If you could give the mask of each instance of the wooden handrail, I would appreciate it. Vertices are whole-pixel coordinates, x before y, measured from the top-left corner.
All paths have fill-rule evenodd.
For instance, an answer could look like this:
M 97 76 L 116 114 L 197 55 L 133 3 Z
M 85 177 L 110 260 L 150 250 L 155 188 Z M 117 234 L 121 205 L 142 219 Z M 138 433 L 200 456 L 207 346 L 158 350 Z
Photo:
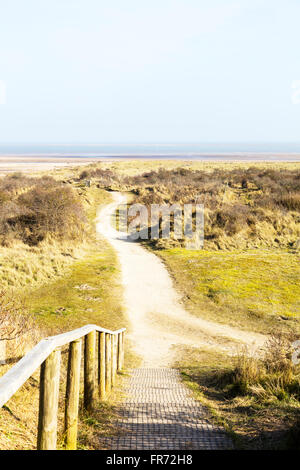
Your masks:
M 0 408 L 4 405 L 41 365 L 38 443 L 37 448 L 43 450 L 56 448 L 57 414 L 60 364 L 60 348 L 69 344 L 69 350 L 65 418 L 66 449 L 76 449 L 79 394 L 81 350 L 81 341 L 84 337 L 84 405 L 87 410 L 94 407 L 97 394 L 103 400 L 115 382 L 115 374 L 122 369 L 124 353 L 124 336 L 125 328 L 113 331 L 90 324 L 72 331 L 43 339 L 32 349 L 5 374 L 0 379 Z M 99 339 L 98 355 L 96 351 L 96 335 L 97 331 Z M 96 371 L 96 360 L 98 364 L 98 375 Z M 96 375 L 98 379 L 98 388 L 96 384 Z

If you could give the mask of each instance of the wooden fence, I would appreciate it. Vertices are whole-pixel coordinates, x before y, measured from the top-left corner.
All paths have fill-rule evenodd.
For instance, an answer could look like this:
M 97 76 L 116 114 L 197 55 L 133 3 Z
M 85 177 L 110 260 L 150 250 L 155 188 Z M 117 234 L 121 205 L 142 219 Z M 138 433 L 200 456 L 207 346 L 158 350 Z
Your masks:
M 115 383 L 116 373 L 122 369 L 124 360 L 124 328 L 116 331 L 112 331 L 93 325 L 87 325 L 81 328 L 62 334 L 46 338 L 41 341 L 4 375 L 0 379 L 0 408 L 4 405 L 40 366 L 40 375 L 39 414 L 37 446 L 37 450 L 56 450 L 57 438 L 57 425 L 59 390 L 61 350 L 63 346 L 69 345 L 66 392 L 65 401 L 65 420 L 64 424 L 65 448 L 69 450 L 76 450 L 80 383 L 80 379 L 82 348 L 82 342 L 84 347 L 84 407 L 88 410 L 92 410 L 96 404 L 97 398 L 104 399 Z

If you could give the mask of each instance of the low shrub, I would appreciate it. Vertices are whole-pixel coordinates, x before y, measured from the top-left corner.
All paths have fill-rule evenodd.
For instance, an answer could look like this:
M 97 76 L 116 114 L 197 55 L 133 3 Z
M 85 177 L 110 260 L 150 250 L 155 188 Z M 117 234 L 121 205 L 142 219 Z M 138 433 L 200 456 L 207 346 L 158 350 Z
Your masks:
M 84 231 L 84 212 L 78 197 L 70 187 L 64 185 L 49 177 L 30 179 L 30 182 L 18 176 L 15 181 L 25 181 L 25 187 L 18 186 L 19 192 L 15 196 L 11 193 L 15 191 L 8 183 L 5 178 L 1 182 L 6 191 L 7 197 L 1 199 L 1 191 L 0 194 L 0 241 L 2 245 L 7 246 L 16 239 L 20 240 L 29 245 L 36 245 L 48 236 L 52 236 L 61 239 L 78 239 L 82 238 Z M 15 180 L 10 175 L 8 181 Z
M 231 170 L 215 169 L 211 172 L 181 168 L 173 170 L 160 169 L 156 171 L 152 171 L 136 176 L 125 176 L 119 184 L 131 188 L 134 195 L 134 202 L 144 204 L 148 207 L 152 204 L 199 203 L 203 204 L 205 209 L 205 223 L 204 246 L 208 249 L 239 249 L 263 247 L 289 248 L 297 246 L 297 241 L 300 237 L 300 172 L 296 170 L 261 169 L 256 167 L 245 169 L 239 168 Z M 150 243 L 162 247 L 162 240 Z M 179 240 L 176 245 L 180 245 L 185 242 Z
M 236 364 L 234 369 L 230 374 L 231 379 L 226 391 L 231 395 L 250 395 L 256 398 L 260 402 L 270 402 L 276 400 L 283 401 L 287 401 L 295 399 L 300 401 L 300 370 L 298 366 L 294 365 L 291 359 L 292 353 L 292 349 L 291 345 L 293 338 L 287 336 L 282 334 L 278 334 L 270 337 L 265 349 L 264 354 L 262 358 L 254 358 L 245 353 L 240 354 L 236 359 Z

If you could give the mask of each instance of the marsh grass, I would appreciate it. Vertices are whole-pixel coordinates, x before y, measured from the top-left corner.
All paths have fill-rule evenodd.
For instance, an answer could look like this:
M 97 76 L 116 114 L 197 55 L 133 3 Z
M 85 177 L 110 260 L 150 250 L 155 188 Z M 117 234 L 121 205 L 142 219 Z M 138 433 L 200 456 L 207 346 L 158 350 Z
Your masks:
M 227 382 L 231 382 L 226 391 L 234 396 L 237 395 L 251 395 L 256 398 L 262 403 L 270 404 L 277 401 L 296 402 L 300 402 L 300 370 L 298 366 L 293 365 L 291 358 L 292 354 L 292 349 L 291 344 L 298 336 L 278 334 L 276 335 L 271 335 L 265 347 L 264 355 L 260 358 L 255 358 L 250 356 L 245 352 L 239 355 L 235 361 L 235 366 Z
M 212 419 L 218 424 L 223 426 L 231 435 L 237 448 L 244 449 L 300 449 L 300 435 L 299 431 L 300 413 L 300 371 L 299 366 L 293 366 L 290 359 L 290 339 L 284 335 L 273 335 L 266 347 L 264 355 L 259 358 L 251 357 L 243 351 L 237 357 L 229 357 L 214 351 L 192 348 L 185 348 L 178 353 L 177 366 L 182 374 L 183 381 L 190 387 L 194 394 L 206 407 Z

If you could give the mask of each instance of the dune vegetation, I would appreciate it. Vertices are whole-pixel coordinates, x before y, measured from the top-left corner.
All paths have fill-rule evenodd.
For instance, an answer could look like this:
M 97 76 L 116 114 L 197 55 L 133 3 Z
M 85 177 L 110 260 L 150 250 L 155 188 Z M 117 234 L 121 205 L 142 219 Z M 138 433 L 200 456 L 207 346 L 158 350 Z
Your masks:
M 300 368 L 291 363 L 291 341 L 294 336 L 278 335 L 271 335 L 264 352 L 260 358 L 249 357 L 246 350 L 233 357 L 214 351 L 197 348 L 185 348 L 177 351 L 178 359 L 176 365 L 181 372 L 183 380 L 196 396 L 209 411 L 211 419 L 226 429 L 232 437 L 237 449 L 260 450 L 274 450 L 299 449 L 300 441 Z
M 95 178 L 100 187 L 127 192 L 130 201 L 147 205 L 200 202 L 205 206 L 204 250 L 189 250 L 184 248 L 185 239 L 142 240 L 143 244 L 160 256 L 170 273 L 187 309 L 194 315 L 247 330 L 261 332 L 269 337 L 264 352 L 255 357 L 244 350 L 233 356 L 201 348 L 177 347 L 177 366 L 182 373 L 183 379 L 210 411 L 213 419 L 225 426 L 234 438 L 237 448 L 250 449 L 299 448 L 300 390 L 299 366 L 291 362 L 292 351 L 291 344 L 300 337 L 300 168 L 295 164 L 267 165 L 228 165 L 182 164 L 154 162 L 153 168 L 145 161 L 138 172 L 131 163 L 127 172 L 123 161 L 118 170 L 115 164 L 105 168 L 92 167 L 81 178 Z
M 161 257 L 170 273 L 187 309 L 194 315 L 247 330 L 273 335 L 264 357 L 254 358 L 242 353 L 235 357 L 201 349 L 184 348 L 178 352 L 177 366 L 183 374 L 183 378 L 210 410 L 214 419 L 224 424 L 242 448 L 271 448 L 279 439 L 283 447 L 299 446 L 299 369 L 291 364 L 290 343 L 300 336 L 300 172 L 297 164 L 258 164 L 183 162 L 122 161 L 88 165 L 84 168 L 54 170 L 50 176 L 13 174 L 0 178 L 0 275 L 1 289 L 10 303 L 12 316 L 20 315 L 20 325 L 27 348 L 45 334 L 54 334 L 91 322 L 112 328 L 126 325 L 127 321 L 122 304 L 122 293 L 117 258 L 109 245 L 96 237 L 94 221 L 98 207 L 111 201 L 109 190 L 125 191 L 130 202 L 146 204 L 203 203 L 205 208 L 205 234 L 203 250 L 186 250 L 184 239 L 142 240 L 144 245 Z M 37 415 L 25 405 L 30 401 L 37 404 L 38 376 L 32 378 L 0 413 L 1 448 L 34 448 Z M 94 433 L 105 429 L 104 416 L 109 420 L 112 408 L 102 403 L 97 416 L 81 415 L 80 448 L 95 448 Z M 11 356 L 12 362 L 24 353 L 24 342 L 18 340 L 18 347 Z M 4 373 L 11 364 L 0 367 L 0 374 Z M 136 359 L 127 354 L 127 365 Z M 0 302 L 0 309 L 4 315 L 6 305 Z
M 83 202 L 71 185 L 65 185 L 51 177 L 46 176 L 38 178 L 27 177 L 20 174 L 13 174 L 0 179 L 0 281 L 3 288 L 15 288 L 34 285 L 40 282 L 44 282 L 61 273 L 62 269 L 75 258 L 82 256 L 84 242 L 86 238 L 85 223 L 86 217 Z
M 79 181 L 89 177 L 101 188 L 126 191 L 131 202 L 144 204 L 148 207 L 152 204 L 203 203 L 205 212 L 204 250 L 184 250 L 185 240 L 172 238 L 172 229 L 170 239 L 150 240 L 151 222 L 149 218 L 148 239 L 141 242 L 161 256 L 172 275 L 190 311 L 197 315 L 211 318 L 216 321 L 233 324 L 242 328 L 265 332 L 271 331 L 274 327 L 280 329 L 297 329 L 300 310 L 300 270 L 299 266 L 300 230 L 300 170 L 296 164 L 264 164 L 241 165 L 231 164 L 182 163 L 172 161 L 167 163 L 157 162 L 140 162 L 139 173 L 130 162 L 111 165 L 91 165 L 78 175 Z M 151 171 L 151 163 L 155 169 Z
M 208 173 L 201 171 L 192 171 L 181 168 L 171 171 L 162 169 L 157 172 L 152 171 L 136 177 L 123 178 L 125 183 L 134 186 L 136 202 L 147 205 L 154 204 L 177 204 L 198 203 L 204 205 L 205 217 L 205 249 L 215 249 L 224 250 L 274 247 L 285 248 L 297 248 L 300 237 L 300 225 L 299 221 L 300 205 L 300 172 L 287 170 L 262 170 L 254 167 L 246 169 L 225 170 L 215 169 Z M 178 246 L 183 241 L 172 239 L 168 241 L 150 241 L 157 247 L 172 245 Z
M 0 312 L 1 340 L 6 340 L 6 364 L 0 366 L 0 375 L 4 374 L 20 357 L 42 338 L 91 323 L 113 329 L 128 325 L 122 303 L 122 289 L 119 277 L 118 261 L 110 246 L 96 235 L 95 220 L 99 208 L 110 201 L 109 193 L 93 186 L 89 187 L 74 178 L 66 181 L 64 172 L 53 172 L 55 177 L 38 175 L 33 178 L 16 173 L 0 179 L 0 278 Z M 36 372 L 0 411 L 0 449 L 35 449 L 38 408 L 39 371 Z M 100 403 L 97 411 L 89 414 L 82 409 L 79 430 L 79 448 L 87 449 L 95 446 L 95 436 L 109 427 L 113 412 L 111 399 L 108 403 Z M 62 433 L 67 354 L 63 353 L 63 361 L 60 397 L 59 426 L 59 446 L 64 446 Z M 129 352 L 125 360 L 130 363 L 131 357 Z
M 264 332 L 270 331 L 275 327 L 279 329 L 297 329 L 300 310 L 300 262 L 300 170 L 296 164 L 251 164 L 230 164 L 182 163 L 174 162 L 138 162 L 134 172 L 132 162 L 109 165 L 91 165 L 78 174 L 78 180 L 91 179 L 102 189 L 126 191 L 131 202 L 144 204 L 148 207 L 152 204 L 203 203 L 205 212 L 204 250 L 184 250 L 184 239 L 175 239 L 172 235 L 167 239 L 150 240 L 151 219 L 148 228 L 149 238 L 141 242 L 154 250 L 165 262 L 185 300 L 187 306 L 194 314 L 209 317 L 216 321 L 233 324 L 243 328 Z
M 96 179 L 100 187 L 128 191 L 134 196 L 132 202 L 143 204 L 148 207 L 152 204 L 177 204 L 198 203 L 204 205 L 205 217 L 205 249 L 220 250 L 268 248 L 293 248 L 297 250 L 300 244 L 300 171 L 292 165 L 285 168 L 262 168 L 258 166 L 222 168 L 214 167 L 207 170 L 179 167 L 169 170 L 167 164 L 162 168 L 133 175 L 115 171 L 113 168 L 91 167 L 80 174 L 79 179 L 92 178 Z M 152 246 L 159 248 L 175 246 L 183 246 L 184 240 L 172 238 L 167 240 L 149 240 Z

